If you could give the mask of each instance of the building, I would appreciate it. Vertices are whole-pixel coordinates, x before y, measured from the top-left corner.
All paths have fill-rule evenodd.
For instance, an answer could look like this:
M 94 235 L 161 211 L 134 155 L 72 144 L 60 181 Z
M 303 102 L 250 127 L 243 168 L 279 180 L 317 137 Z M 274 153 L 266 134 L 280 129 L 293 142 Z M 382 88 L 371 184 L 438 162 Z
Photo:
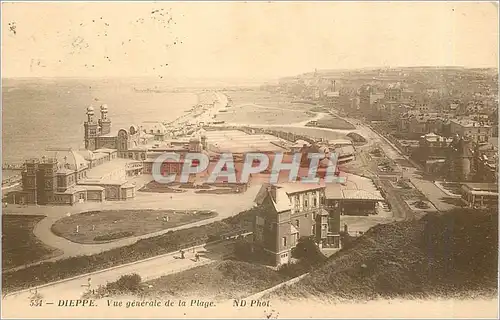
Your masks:
M 396 84 L 397 85 L 391 85 L 385 90 L 384 99 L 388 101 L 400 102 L 402 99 L 402 94 L 403 92 L 400 85 Z
M 137 162 L 124 159 L 116 159 L 113 154 L 104 156 L 98 152 L 96 157 L 91 151 L 76 151 L 68 148 L 50 151 L 48 156 L 43 156 L 39 159 L 30 159 L 25 162 L 25 169 L 21 172 L 22 178 L 22 190 L 10 192 L 7 196 L 7 201 L 16 204 L 35 204 L 44 205 L 53 204 L 71 205 L 82 202 L 93 201 L 100 202 L 106 200 L 126 200 L 135 197 L 135 185 L 128 182 L 129 177 L 137 175 L 142 169 L 142 165 L 137 168 Z M 90 162 L 86 157 L 92 157 Z
M 468 207 L 474 208 L 479 207 L 498 207 L 498 184 L 494 183 L 463 183 L 462 186 L 462 199 Z
M 384 93 L 382 93 L 376 92 L 375 88 L 374 88 L 370 86 L 362 86 L 360 90 L 359 100 L 359 104 L 360 108 L 364 111 L 368 111 L 371 110 L 371 106 L 377 101 L 383 99 L 384 99 Z
M 38 159 L 31 159 L 26 161 L 22 174 L 22 190 L 12 192 L 7 195 L 7 202 L 21 204 L 38 204 L 42 205 L 55 204 L 72 205 L 79 202 L 113 200 L 126 200 L 135 197 L 135 191 L 138 186 L 133 183 L 129 182 L 133 177 L 144 173 L 144 161 L 160 154 L 155 149 L 159 142 L 166 138 L 167 130 L 161 123 L 146 123 L 146 129 L 133 125 L 128 129 L 119 129 L 116 134 L 111 132 L 111 121 L 108 115 L 108 108 L 105 104 L 100 109 L 101 118 L 96 119 L 93 106 L 86 108 L 87 119 L 84 123 L 84 150 L 74 150 L 70 148 L 48 149 L 47 154 Z M 189 144 L 185 149 L 189 151 Z
M 489 143 L 484 144 L 475 144 L 474 152 L 473 165 L 473 172 L 475 173 L 474 180 L 476 182 L 487 182 L 492 183 L 498 181 L 498 147 Z
M 331 183 L 325 184 L 323 180 L 317 184 L 296 182 L 271 185 L 264 185 L 259 192 L 255 201 L 260 209 L 256 217 L 254 225 L 254 241 L 255 249 L 261 250 L 272 265 L 281 265 L 291 261 L 293 249 L 296 245 L 299 238 L 312 236 L 320 247 L 338 248 L 341 246 L 340 239 L 340 215 L 363 215 L 376 214 L 376 203 L 384 200 L 380 192 L 370 179 L 346 173 L 346 184 Z
M 256 249 L 262 251 L 266 256 L 271 264 L 278 265 L 289 263 L 292 257 L 292 250 L 297 244 L 299 238 L 313 236 L 318 243 L 326 243 L 329 236 L 339 239 L 340 235 L 329 232 L 328 225 L 328 212 L 323 208 L 324 190 L 324 184 L 306 184 L 295 182 L 263 186 L 256 198 L 256 202 L 262 209 L 256 217 L 254 225 L 254 244 Z M 331 242 L 339 244 L 339 240 Z
M 451 143 L 454 139 L 440 136 L 434 133 L 428 133 L 421 136 L 419 140 L 419 147 L 412 153 L 412 158 L 417 161 L 424 165 L 426 161 L 430 160 L 441 159 L 445 159 Z
M 332 217 L 344 215 L 349 215 L 366 216 L 376 214 L 376 204 L 384 200 L 382 195 L 371 179 L 351 174 L 346 174 L 346 184 L 339 184 L 335 183 L 326 185 L 325 190 L 325 207 Z
M 484 122 L 480 122 L 468 119 L 454 119 L 450 121 L 450 130 L 452 135 L 458 134 L 461 137 L 469 137 L 474 141 L 480 143 L 484 142 L 488 142 L 492 135 L 492 127 Z
M 330 140 L 326 142 L 326 147 L 328 148 L 329 152 L 333 152 L 337 154 L 337 164 L 344 164 L 351 161 L 355 159 L 355 148 L 353 143 L 351 140 L 343 139 L 337 139 L 335 140 Z
M 455 135 L 452 142 L 451 142 L 446 156 L 445 175 L 451 181 L 469 181 L 473 178 L 475 174 L 473 171 L 474 149 L 473 142 L 471 139 L 462 137 Z

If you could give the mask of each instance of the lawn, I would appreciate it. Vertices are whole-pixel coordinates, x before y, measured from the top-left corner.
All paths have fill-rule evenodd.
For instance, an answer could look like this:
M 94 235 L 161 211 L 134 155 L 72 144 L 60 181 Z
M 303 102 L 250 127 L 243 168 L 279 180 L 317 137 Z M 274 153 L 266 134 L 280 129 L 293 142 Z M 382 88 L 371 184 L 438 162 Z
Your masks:
M 308 122 L 307 126 L 312 127 L 316 127 L 332 129 L 353 130 L 357 128 L 348 122 L 340 118 L 328 115 L 318 120 L 316 125 L 313 125 L 309 123 Z
M 232 91 L 227 93 L 233 101 L 233 106 L 236 107 L 246 104 L 256 104 L 262 106 L 287 110 L 310 111 L 317 106 L 308 103 L 304 103 L 296 101 L 285 95 L 263 91 Z
M 228 109 L 227 112 L 217 114 L 216 120 L 225 121 L 226 123 L 247 124 L 287 124 L 305 121 L 311 118 L 306 112 L 294 110 L 291 110 L 284 108 L 280 110 L 271 108 L 267 109 L 262 107 L 258 107 L 251 104 L 244 104 L 244 105 L 233 107 Z
M 268 127 L 268 129 L 280 131 L 293 133 L 294 134 L 308 136 L 312 138 L 319 139 L 333 140 L 340 139 L 348 139 L 346 135 L 342 133 L 331 131 L 324 130 L 316 128 L 310 127 L 289 127 L 271 126 L 273 127 Z
M 52 231 L 57 235 L 78 243 L 98 243 L 110 241 L 133 236 L 138 236 L 176 227 L 193 222 L 215 217 L 217 213 L 210 211 L 185 211 L 163 210 L 110 210 L 108 211 L 94 211 L 77 214 L 57 221 L 52 227 Z
M 231 299 L 243 298 L 267 289 L 287 280 L 287 277 L 266 267 L 249 263 L 236 261 L 227 260 L 198 267 L 175 274 L 168 275 L 145 283 L 145 285 L 153 287 L 144 289 L 142 294 L 149 298 L 157 298 L 161 299 L 174 298 L 185 298 L 197 296 L 217 301 Z
M 140 240 L 134 244 L 113 249 L 89 256 L 78 256 L 51 262 L 47 262 L 9 273 L 4 273 L 2 279 L 3 290 L 9 291 L 18 290 L 67 278 L 82 274 L 96 271 L 127 263 L 136 261 L 171 252 L 175 252 L 183 247 L 220 240 L 222 235 L 240 229 L 254 220 L 259 208 L 252 208 L 237 215 L 205 225 L 183 229 Z
M 47 246 L 37 239 L 33 233 L 34 226 L 45 216 L 11 215 L 2 215 L 2 267 L 4 270 L 15 267 L 32 263 L 53 257 L 62 253 L 57 250 Z

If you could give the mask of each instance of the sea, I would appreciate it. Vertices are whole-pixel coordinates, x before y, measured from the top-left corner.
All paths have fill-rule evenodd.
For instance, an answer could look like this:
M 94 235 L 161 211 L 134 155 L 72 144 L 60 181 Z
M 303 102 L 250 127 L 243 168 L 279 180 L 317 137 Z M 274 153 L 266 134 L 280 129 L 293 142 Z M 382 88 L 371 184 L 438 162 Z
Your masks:
M 146 121 L 172 121 L 181 116 L 198 102 L 199 89 L 179 89 L 152 81 L 123 79 L 73 79 L 59 78 L 57 79 L 2 79 L 2 163 L 21 163 L 25 160 L 34 157 L 40 157 L 48 147 L 70 147 L 76 149 L 83 148 L 84 138 L 83 124 L 86 119 L 86 108 L 92 104 L 98 116 L 100 104 L 108 104 L 108 115 L 112 122 L 112 132 L 122 128 L 129 128 L 132 124 L 139 125 Z M 17 171 L 3 170 L 3 180 Z

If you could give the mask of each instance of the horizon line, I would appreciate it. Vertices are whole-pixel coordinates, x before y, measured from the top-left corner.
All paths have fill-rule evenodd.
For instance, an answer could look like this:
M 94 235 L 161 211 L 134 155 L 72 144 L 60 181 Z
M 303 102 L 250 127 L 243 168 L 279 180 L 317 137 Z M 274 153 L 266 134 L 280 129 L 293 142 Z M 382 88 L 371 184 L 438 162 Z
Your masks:
M 452 65 L 418 65 L 416 66 L 374 66 L 350 68 L 315 68 L 310 71 L 304 71 L 293 74 L 274 76 L 250 76 L 246 77 L 240 76 L 201 77 L 191 76 L 171 76 L 173 77 L 164 76 L 162 80 L 189 79 L 218 80 L 227 79 L 250 80 L 276 79 L 300 75 L 310 73 L 325 71 L 359 71 L 364 70 L 389 69 L 397 69 L 434 68 L 456 68 L 472 70 L 476 69 L 499 70 L 499 66 L 474 66 Z M 130 75 L 126 76 L 112 75 L 89 75 L 67 76 L 6 76 L 2 75 L 0 79 L 52 79 L 65 78 L 69 79 L 92 78 L 118 78 L 122 79 L 127 78 L 131 79 L 136 78 L 157 78 L 157 76 L 151 75 Z

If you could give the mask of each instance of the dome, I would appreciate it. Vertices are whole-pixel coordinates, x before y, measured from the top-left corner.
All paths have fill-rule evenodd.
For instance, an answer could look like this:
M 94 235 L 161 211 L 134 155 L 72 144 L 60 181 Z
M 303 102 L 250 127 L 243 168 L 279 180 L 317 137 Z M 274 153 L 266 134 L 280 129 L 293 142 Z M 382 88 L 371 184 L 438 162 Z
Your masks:
M 106 104 L 102 104 L 104 105 L 101 105 L 100 109 L 102 110 L 100 111 L 107 111 L 108 110 L 108 106 Z
M 59 166 L 72 170 L 77 171 L 88 167 L 88 163 L 82 155 L 70 149 L 70 150 L 59 151 L 55 151 L 53 157 L 57 159 Z
M 87 112 L 93 112 L 94 110 L 95 109 L 91 106 L 90 105 L 87 109 Z

